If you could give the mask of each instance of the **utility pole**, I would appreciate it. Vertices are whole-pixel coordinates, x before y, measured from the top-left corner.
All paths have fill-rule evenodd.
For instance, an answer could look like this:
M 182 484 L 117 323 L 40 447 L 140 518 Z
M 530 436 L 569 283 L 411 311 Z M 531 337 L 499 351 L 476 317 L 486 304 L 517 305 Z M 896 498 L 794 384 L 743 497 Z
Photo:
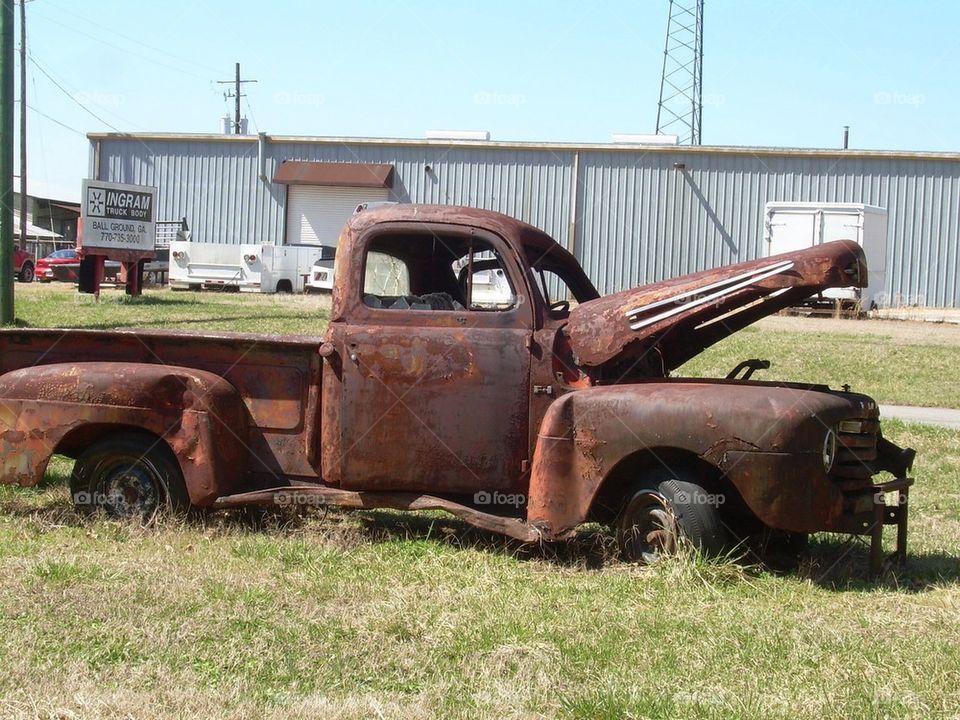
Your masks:
M 215 81 L 219 84 L 234 84 L 234 89 L 232 92 L 228 90 L 224 95 L 225 99 L 235 98 L 235 108 L 234 131 L 237 135 L 241 134 L 241 97 L 243 97 L 240 86 L 244 83 L 254 83 L 258 80 L 241 80 L 241 75 L 240 64 L 238 61 L 235 65 L 235 78 L 232 80 L 227 80 Z
M 14 70 L 15 53 L 14 34 L 14 0 L 1 0 L 0 5 L 0 325 L 12 325 L 14 320 L 13 264 L 13 198 Z
M 26 70 L 27 57 L 26 50 L 26 17 L 25 8 L 27 0 L 20 0 L 20 140 L 20 196 L 19 229 L 20 246 L 21 250 L 26 250 L 28 204 L 27 185 L 27 113 Z

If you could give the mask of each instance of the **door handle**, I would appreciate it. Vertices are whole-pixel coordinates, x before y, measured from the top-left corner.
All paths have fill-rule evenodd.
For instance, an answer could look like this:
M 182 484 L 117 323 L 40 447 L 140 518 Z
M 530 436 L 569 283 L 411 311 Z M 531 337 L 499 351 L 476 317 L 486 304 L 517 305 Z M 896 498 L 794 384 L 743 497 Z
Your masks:
M 350 343 L 348 346 L 348 356 L 351 362 L 355 364 L 359 364 L 359 356 L 358 345 L 355 343 Z

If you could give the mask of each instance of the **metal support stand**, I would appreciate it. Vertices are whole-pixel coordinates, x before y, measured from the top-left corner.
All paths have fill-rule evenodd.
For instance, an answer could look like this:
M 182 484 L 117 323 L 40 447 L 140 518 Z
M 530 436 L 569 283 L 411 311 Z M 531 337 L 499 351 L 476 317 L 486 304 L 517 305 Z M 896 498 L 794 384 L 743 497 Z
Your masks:
M 873 519 L 870 531 L 871 540 L 870 551 L 870 574 L 873 579 L 880 575 L 886 563 L 902 565 L 906 559 L 907 524 L 908 514 L 909 488 L 913 483 L 913 478 L 903 478 L 876 486 L 873 509 Z M 896 550 L 889 556 L 885 558 L 883 552 L 883 530 L 886 525 L 897 525 Z M 893 492 L 897 503 L 893 505 L 886 504 L 886 494 Z

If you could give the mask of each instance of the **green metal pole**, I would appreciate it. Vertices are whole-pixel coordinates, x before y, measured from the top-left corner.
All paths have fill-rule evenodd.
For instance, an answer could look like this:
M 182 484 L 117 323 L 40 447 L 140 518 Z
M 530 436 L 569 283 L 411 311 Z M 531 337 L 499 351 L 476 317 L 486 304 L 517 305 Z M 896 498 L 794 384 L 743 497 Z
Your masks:
M 14 323 L 13 252 L 14 227 L 13 222 L 13 193 L 14 103 L 14 58 L 15 54 L 14 39 L 14 0 L 0 0 L 0 87 L 0 325 L 10 325 Z

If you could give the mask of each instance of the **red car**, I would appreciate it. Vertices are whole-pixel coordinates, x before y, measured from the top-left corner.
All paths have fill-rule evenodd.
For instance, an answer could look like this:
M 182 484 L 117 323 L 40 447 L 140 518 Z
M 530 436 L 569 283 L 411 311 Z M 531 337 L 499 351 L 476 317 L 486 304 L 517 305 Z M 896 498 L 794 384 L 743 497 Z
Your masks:
M 36 262 L 36 277 L 39 282 L 50 282 L 55 280 L 73 282 L 78 280 L 80 260 L 77 250 L 70 248 L 56 251 Z M 105 279 L 116 278 L 120 268 L 120 263 L 113 261 L 105 261 Z
M 35 268 L 34 257 L 28 252 L 15 248 L 14 251 L 14 271 L 20 282 L 28 283 L 33 282 L 35 275 Z

